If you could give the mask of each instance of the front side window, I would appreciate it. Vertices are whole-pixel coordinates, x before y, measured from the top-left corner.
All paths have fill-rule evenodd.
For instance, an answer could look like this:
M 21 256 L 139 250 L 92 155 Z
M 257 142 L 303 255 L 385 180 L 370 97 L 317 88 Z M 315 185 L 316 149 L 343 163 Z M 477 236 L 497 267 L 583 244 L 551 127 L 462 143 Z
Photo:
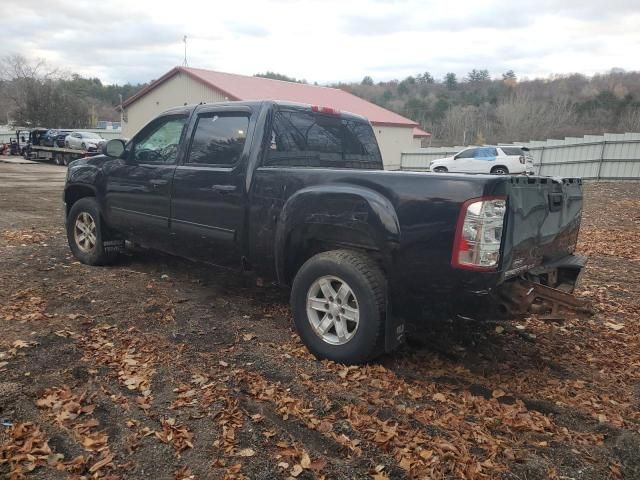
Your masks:
M 477 149 L 466 149 L 454 157 L 458 159 L 474 158 L 475 154 L 475 153 Z
M 133 158 L 136 163 L 143 163 L 173 164 L 176 163 L 178 149 L 181 136 L 187 120 L 187 116 L 172 116 L 160 119 L 145 128 L 135 140 L 133 152 Z
M 248 115 L 237 113 L 207 113 L 199 116 L 196 125 L 187 162 L 193 164 L 229 167 L 235 165 L 240 159 L 245 145 L 249 121 Z
M 372 169 L 380 168 L 382 162 L 376 140 L 372 128 L 367 122 L 333 115 L 327 115 L 310 111 L 290 110 L 283 109 L 277 112 L 274 118 L 266 165 L 293 166 Z

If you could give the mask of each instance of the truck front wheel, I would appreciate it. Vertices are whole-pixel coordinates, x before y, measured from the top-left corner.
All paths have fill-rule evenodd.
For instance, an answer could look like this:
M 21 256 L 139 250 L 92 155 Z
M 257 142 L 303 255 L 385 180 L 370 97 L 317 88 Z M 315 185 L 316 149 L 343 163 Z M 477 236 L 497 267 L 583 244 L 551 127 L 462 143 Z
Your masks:
M 80 199 L 73 204 L 68 215 L 66 228 L 68 241 L 71 250 L 73 254 L 80 262 L 90 265 L 102 265 L 111 262 L 117 255 L 117 250 L 108 250 L 105 246 L 106 237 L 99 210 L 95 198 L 91 197 L 86 197 Z
M 380 355 L 384 350 L 384 323 L 386 308 L 386 283 L 384 275 L 375 261 L 366 254 L 347 250 L 335 250 L 317 254 L 305 262 L 295 277 L 291 294 L 291 302 L 296 328 L 307 348 L 319 359 L 326 358 L 340 363 L 351 364 L 363 363 Z

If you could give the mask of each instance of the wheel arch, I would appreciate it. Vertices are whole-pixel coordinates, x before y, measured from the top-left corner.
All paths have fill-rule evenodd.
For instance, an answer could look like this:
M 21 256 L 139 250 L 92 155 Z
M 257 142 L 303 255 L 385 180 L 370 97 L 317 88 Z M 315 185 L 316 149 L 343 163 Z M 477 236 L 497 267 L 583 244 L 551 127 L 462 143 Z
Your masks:
M 400 241 L 400 225 L 394 208 L 389 200 L 379 193 L 369 188 L 349 185 L 321 185 L 305 188 L 295 193 L 285 204 L 280 214 L 275 237 L 275 258 L 278 281 L 287 285 L 291 283 L 297 271 L 307 259 L 318 253 L 339 248 L 366 252 L 379 261 L 384 270 L 390 266 L 392 252 Z
M 491 174 L 492 173 L 496 170 L 500 168 L 502 168 L 508 172 L 509 172 L 509 168 L 505 165 L 501 164 L 497 164 L 499 165 L 494 165 L 490 170 Z
M 66 208 L 66 214 L 68 214 L 72 208 L 73 204 L 82 198 L 89 197 L 96 197 L 96 192 L 95 187 L 91 185 L 81 184 L 74 184 L 66 187 L 64 193 L 64 200 Z

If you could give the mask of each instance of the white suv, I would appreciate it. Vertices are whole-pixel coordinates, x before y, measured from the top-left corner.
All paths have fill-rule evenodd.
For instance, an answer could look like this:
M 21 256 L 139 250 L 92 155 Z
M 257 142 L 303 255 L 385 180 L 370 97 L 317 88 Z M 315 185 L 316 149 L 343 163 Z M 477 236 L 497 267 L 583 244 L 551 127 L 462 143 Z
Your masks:
M 481 147 L 471 147 L 464 149 L 453 156 L 431 161 L 430 166 L 430 171 L 437 172 L 474 173 L 493 174 L 533 174 L 533 158 L 527 154 L 529 148 L 517 146 L 483 146 Z

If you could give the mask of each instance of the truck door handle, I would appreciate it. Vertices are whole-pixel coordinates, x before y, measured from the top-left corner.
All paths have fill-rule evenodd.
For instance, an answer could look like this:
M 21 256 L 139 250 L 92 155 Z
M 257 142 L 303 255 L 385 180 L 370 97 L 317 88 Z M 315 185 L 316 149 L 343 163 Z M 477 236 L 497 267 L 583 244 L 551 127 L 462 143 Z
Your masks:
M 230 185 L 212 185 L 210 189 L 221 194 L 227 194 L 236 191 L 236 186 Z
M 154 187 L 152 188 L 159 188 L 160 186 L 167 185 L 168 181 L 166 180 L 159 180 L 155 179 L 157 180 L 150 180 L 150 184 Z

